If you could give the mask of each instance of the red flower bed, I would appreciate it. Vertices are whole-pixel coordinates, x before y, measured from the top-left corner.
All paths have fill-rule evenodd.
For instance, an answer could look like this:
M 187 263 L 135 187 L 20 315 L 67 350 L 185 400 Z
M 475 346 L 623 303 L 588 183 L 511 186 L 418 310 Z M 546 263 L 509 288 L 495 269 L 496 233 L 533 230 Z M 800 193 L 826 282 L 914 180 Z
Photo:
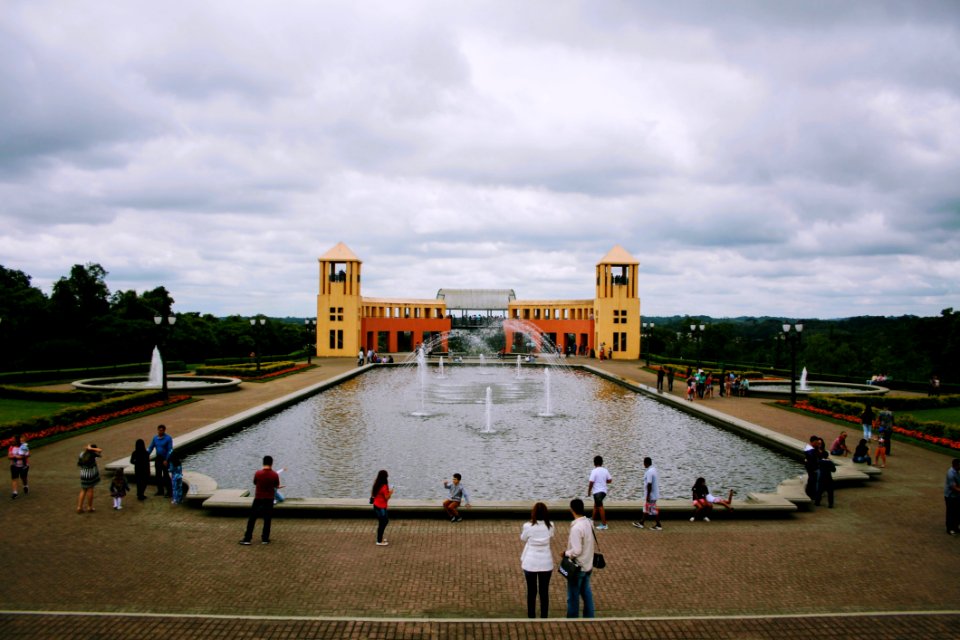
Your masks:
M 960 450 L 960 441 L 924 433 L 920 431 L 906 429 L 893 425 L 893 432 L 912 438 L 928 442 L 948 448 Z M 837 420 L 851 423 L 857 425 L 862 425 L 861 417 L 838 413 L 812 406 L 806 401 L 798 401 L 793 408 L 808 412 L 826 416 Z M 777 404 L 789 405 L 789 401 L 781 400 Z
M 133 415 L 153 409 L 182 402 L 189 399 L 189 395 L 181 395 L 177 396 L 171 396 L 166 400 L 162 400 L 106 413 L 73 423 L 53 426 L 34 432 L 25 432 L 20 436 L 23 440 L 30 442 L 55 435 L 85 428 L 94 425 L 107 422 L 125 416 Z M 0 447 L 10 447 L 13 443 L 15 438 L 11 437 L 0 441 Z
M 284 375 L 302 370 L 307 369 L 308 365 L 297 365 L 295 366 L 259 376 L 237 376 L 244 380 L 263 380 Z

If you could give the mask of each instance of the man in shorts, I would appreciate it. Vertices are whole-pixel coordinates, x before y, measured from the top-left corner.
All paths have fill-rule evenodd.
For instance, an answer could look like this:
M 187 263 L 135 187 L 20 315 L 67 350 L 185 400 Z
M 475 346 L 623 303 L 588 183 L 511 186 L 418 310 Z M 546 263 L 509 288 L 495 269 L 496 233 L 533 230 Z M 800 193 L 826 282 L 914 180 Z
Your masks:
M 594 504 L 591 516 L 591 520 L 596 521 L 598 514 L 601 522 L 595 529 L 604 530 L 608 528 L 605 517 L 605 511 L 603 502 L 607 494 L 607 485 L 613 481 L 607 469 L 603 467 L 603 460 L 601 456 L 597 455 L 593 460 L 595 467 L 590 474 L 587 495 L 593 497 Z
M 14 443 L 8 449 L 8 458 L 10 462 L 12 490 L 11 498 L 15 499 L 19 496 L 18 487 L 18 480 L 25 494 L 29 492 L 27 481 L 29 467 L 28 460 L 29 453 L 25 453 L 20 436 L 16 434 Z
M 647 516 L 655 518 L 655 523 L 651 530 L 658 531 L 662 530 L 657 501 L 659 498 L 659 477 L 658 472 L 650 457 L 645 457 L 643 462 L 645 469 L 643 484 L 645 488 L 645 501 L 640 521 L 634 521 L 632 525 L 640 529 L 645 529 L 645 520 Z

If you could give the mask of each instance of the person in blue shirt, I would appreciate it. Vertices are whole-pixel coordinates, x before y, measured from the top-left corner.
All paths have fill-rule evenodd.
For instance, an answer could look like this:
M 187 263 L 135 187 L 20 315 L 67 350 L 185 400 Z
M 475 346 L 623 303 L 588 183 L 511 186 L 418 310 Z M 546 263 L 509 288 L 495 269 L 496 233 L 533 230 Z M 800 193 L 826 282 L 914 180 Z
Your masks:
M 148 456 L 156 450 L 156 456 L 154 461 L 157 487 L 156 496 L 164 496 L 166 491 L 170 486 L 170 479 L 168 467 L 168 459 L 173 450 L 173 441 L 172 437 L 166 434 L 166 426 L 161 424 L 157 428 L 157 434 L 152 439 L 147 451 Z

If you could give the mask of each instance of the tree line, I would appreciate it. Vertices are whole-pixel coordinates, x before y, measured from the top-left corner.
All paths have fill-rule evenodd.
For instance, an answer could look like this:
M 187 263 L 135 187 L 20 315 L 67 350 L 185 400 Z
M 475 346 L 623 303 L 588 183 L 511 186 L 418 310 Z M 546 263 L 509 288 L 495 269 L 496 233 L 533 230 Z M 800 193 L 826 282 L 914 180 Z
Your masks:
M 49 295 L 31 284 L 30 275 L 0 266 L 0 370 L 84 367 L 148 361 L 154 346 L 165 339 L 165 357 L 195 363 L 217 358 L 246 357 L 258 346 L 261 354 L 276 355 L 299 353 L 313 338 L 306 333 L 302 318 L 272 318 L 253 329 L 247 316 L 218 317 L 197 312 L 179 313 L 174 327 L 157 327 L 154 316 L 171 316 L 175 300 L 163 285 L 142 293 L 131 290 L 110 292 L 106 282 L 108 273 L 100 264 L 73 265 L 69 273 L 55 282 Z M 840 319 L 806 319 L 797 350 L 797 364 L 813 373 L 864 379 L 883 373 L 895 379 L 922 381 L 936 373 L 943 382 L 958 382 L 954 369 L 960 355 L 960 314 L 949 307 L 935 317 L 902 316 L 896 317 L 863 316 Z M 783 319 L 771 317 L 714 318 L 695 316 L 644 317 L 654 328 L 644 328 L 642 342 L 643 356 L 789 370 L 791 347 L 782 330 Z

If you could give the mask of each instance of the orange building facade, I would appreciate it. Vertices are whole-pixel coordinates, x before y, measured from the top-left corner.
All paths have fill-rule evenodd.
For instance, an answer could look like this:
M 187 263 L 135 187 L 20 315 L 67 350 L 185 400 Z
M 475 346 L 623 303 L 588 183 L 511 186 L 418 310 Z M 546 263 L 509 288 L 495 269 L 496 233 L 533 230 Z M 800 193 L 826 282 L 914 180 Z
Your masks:
M 640 352 L 640 301 L 637 291 L 638 262 L 622 247 L 616 246 L 596 265 L 596 298 L 580 300 L 504 300 L 503 327 L 507 352 L 545 349 L 544 337 L 562 353 L 599 354 L 602 347 L 605 356 L 615 359 L 638 359 Z M 433 299 L 386 298 L 364 298 L 361 294 L 361 261 L 342 241 L 319 258 L 319 290 L 317 298 L 317 355 L 331 357 L 357 356 L 359 352 L 400 353 L 413 351 L 417 345 L 438 339 L 443 351 L 449 350 L 446 337 L 454 322 L 443 295 Z

